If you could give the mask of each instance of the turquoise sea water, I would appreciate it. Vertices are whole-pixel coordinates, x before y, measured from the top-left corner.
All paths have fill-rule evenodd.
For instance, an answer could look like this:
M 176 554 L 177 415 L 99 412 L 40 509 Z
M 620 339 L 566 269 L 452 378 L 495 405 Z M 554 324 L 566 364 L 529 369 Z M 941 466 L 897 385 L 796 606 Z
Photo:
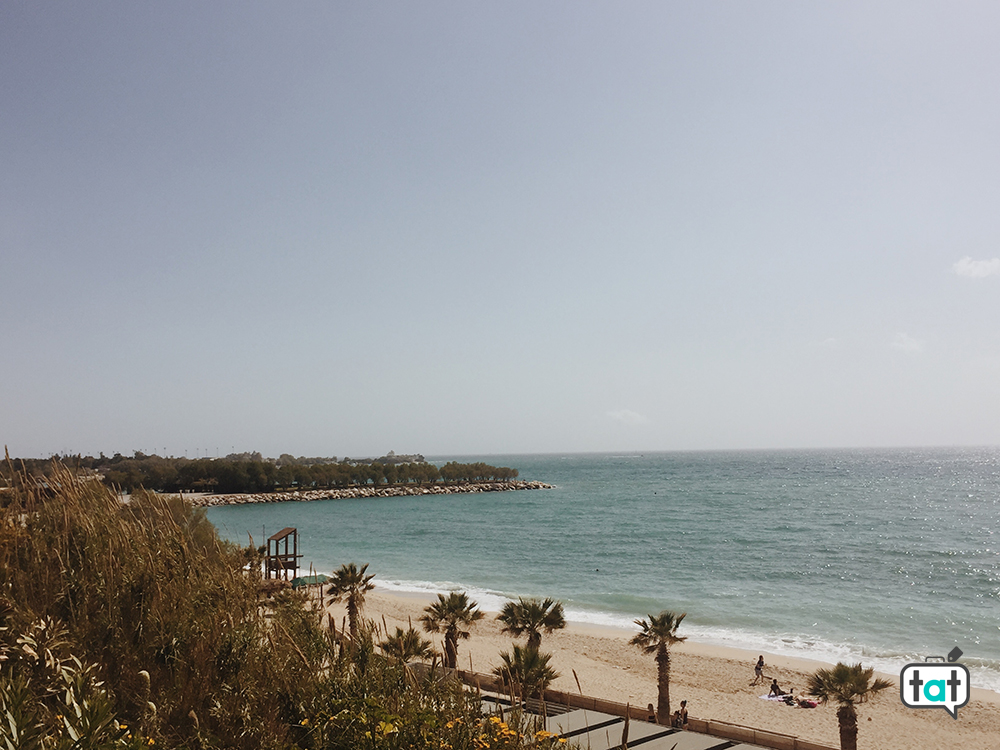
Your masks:
M 234 506 L 209 509 L 209 516 L 224 537 L 246 544 L 251 533 L 255 542 L 285 526 L 298 526 L 305 566 L 327 573 L 345 562 L 369 563 L 383 587 L 416 591 L 468 590 L 486 608 L 497 609 L 504 598 L 520 595 L 550 596 L 563 600 L 571 620 L 629 627 L 634 619 L 666 609 L 688 612 L 681 631 L 694 640 L 829 661 L 858 660 L 897 674 L 906 663 L 961 647 L 975 686 L 1000 691 L 1000 448 L 931 449 L 494 456 L 435 458 L 482 461 L 519 468 L 522 477 L 556 484 L 554 490 Z

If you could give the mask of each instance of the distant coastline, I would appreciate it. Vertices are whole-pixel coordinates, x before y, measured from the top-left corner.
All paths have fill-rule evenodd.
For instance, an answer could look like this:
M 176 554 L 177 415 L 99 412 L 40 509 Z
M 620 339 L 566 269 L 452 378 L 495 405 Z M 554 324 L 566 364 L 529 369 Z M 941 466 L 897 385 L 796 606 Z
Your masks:
M 507 481 L 464 482 L 452 484 L 435 484 L 424 486 L 404 485 L 376 486 L 359 486 L 336 489 L 331 489 L 265 493 L 209 494 L 190 496 L 184 495 L 194 506 L 205 507 L 245 504 L 291 502 L 302 502 L 335 499 L 370 498 L 383 498 L 426 495 L 461 494 L 551 489 L 555 486 L 539 481 L 511 480 Z
M 493 466 L 482 462 L 464 463 L 449 461 L 441 466 L 426 461 L 421 454 L 398 455 L 392 451 L 379 458 L 296 457 L 283 453 L 277 458 L 265 458 L 259 452 L 230 454 L 222 458 L 186 458 L 151 455 L 136 451 L 131 458 L 117 453 L 113 456 L 55 456 L 50 459 L 15 459 L 5 467 L 16 464 L 24 474 L 43 478 L 51 476 L 55 466 L 65 464 L 79 475 L 98 479 L 123 495 L 142 489 L 164 494 L 191 493 L 213 495 L 263 495 L 294 491 L 331 491 L 347 488 L 387 487 L 412 485 L 419 488 L 442 484 L 447 486 L 501 484 L 494 488 L 473 488 L 459 491 L 473 492 L 536 488 L 531 486 L 503 485 L 517 479 L 520 473 L 515 468 Z M 4 475 L 5 464 L 0 461 L 0 486 L 9 485 L 14 479 Z M 281 502 L 289 498 L 275 498 L 268 500 L 249 500 L 236 502 Z M 340 495 L 328 495 L 309 499 L 322 499 Z M 364 494 L 343 497 L 369 496 Z

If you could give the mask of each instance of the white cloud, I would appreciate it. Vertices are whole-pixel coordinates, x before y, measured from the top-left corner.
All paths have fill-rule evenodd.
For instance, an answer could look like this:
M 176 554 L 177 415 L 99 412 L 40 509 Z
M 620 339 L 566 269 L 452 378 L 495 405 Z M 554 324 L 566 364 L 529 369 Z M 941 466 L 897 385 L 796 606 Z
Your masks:
M 974 260 L 970 257 L 966 256 L 954 264 L 951 268 L 956 275 L 972 278 L 982 278 L 993 275 L 1000 275 L 1000 258 L 995 258 L 988 260 Z
M 891 344 L 892 348 L 906 352 L 922 352 L 924 348 L 924 342 L 905 333 L 897 333 Z
M 609 417 L 624 424 L 633 425 L 643 424 L 649 421 L 646 416 L 627 409 L 615 410 L 606 413 Z

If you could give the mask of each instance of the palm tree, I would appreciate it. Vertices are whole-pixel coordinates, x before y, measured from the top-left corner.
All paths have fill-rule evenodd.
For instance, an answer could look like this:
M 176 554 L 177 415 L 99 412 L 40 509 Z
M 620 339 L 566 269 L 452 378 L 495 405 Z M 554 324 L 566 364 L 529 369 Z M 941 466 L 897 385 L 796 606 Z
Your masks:
M 475 602 L 471 601 L 464 592 L 452 592 L 446 597 L 442 594 L 438 594 L 438 601 L 425 607 L 425 614 L 420 619 L 426 631 L 435 633 L 443 631 L 445 651 L 444 657 L 445 667 L 455 669 L 457 662 L 458 639 L 469 639 L 469 632 L 461 630 L 461 626 L 468 626 L 483 618 L 483 614 L 478 608 Z
M 388 655 L 404 663 L 408 662 L 415 658 L 425 659 L 431 657 L 434 652 L 430 641 L 422 638 L 411 626 L 405 631 L 398 627 L 393 635 L 387 637 L 386 641 L 380 644 L 380 648 Z
M 634 621 L 642 630 L 631 639 L 631 644 L 638 646 L 647 654 L 655 654 L 658 670 L 658 694 L 657 715 L 660 723 L 669 722 L 670 714 L 669 686 L 670 668 L 669 648 L 675 644 L 684 641 L 686 637 L 678 636 L 676 632 L 686 613 L 678 615 L 670 611 L 664 611 L 657 615 L 649 615 L 649 622 L 643 619 Z
M 894 683 L 881 677 L 873 680 L 874 668 L 865 668 L 860 664 L 848 665 L 841 662 L 831 669 L 820 669 L 809 678 L 808 691 L 822 703 L 834 701 L 839 705 L 837 712 L 842 750 L 857 750 L 858 721 L 856 705 L 866 702 L 883 690 L 893 687 Z
M 566 626 L 562 603 L 549 598 L 542 600 L 531 598 L 527 599 L 519 598 L 518 602 L 508 601 L 497 618 L 503 625 L 502 632 L 510 633 L 516 637 L 527 634 L 527 648 L 536 650 L 540 648 L 542 630 L 549 634 Z
M 332 583 L 328 592 L 334 601 L 346 600 L 349 625 L 352 640 L 356 638 L 359 631 L 359 616 L 364 603 L 365 594 L 375 588 L 370 582 L 374 574 L 365 576 L 368 564 L 363 565 L 360 569 L 352 562 L 341 566 L 332 576 Z
M 539 696 L 560 675 L 549 666 L 551 654 L 541 653 L 535 648 L 513 645 L 513 654 L 506 652 L 500 654 L 503 664 L 492 671 L 506 683 L 517 689 L 524 698 Z

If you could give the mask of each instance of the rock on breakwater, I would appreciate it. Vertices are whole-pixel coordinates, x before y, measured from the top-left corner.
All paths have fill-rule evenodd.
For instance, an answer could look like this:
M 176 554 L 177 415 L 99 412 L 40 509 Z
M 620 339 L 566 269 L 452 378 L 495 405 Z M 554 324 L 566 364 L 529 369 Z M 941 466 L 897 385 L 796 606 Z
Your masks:
M 537 481 L 516 480 L 508 481 L 460 483 L 456 484 L 438 484 L 426 486 L 394 485 L 378 487 L 374 486 L 363 486 L 324 490 L 313 490 L 251 494 L 206 495 L 190 498 L 190 502 L 196 506 L 215 506 L 241 504 L 326 500 L 331 499 L 374 498 L 383 498 L 426 495 L 459 494 L 529 490 L 552 489 L 553 485 Z

